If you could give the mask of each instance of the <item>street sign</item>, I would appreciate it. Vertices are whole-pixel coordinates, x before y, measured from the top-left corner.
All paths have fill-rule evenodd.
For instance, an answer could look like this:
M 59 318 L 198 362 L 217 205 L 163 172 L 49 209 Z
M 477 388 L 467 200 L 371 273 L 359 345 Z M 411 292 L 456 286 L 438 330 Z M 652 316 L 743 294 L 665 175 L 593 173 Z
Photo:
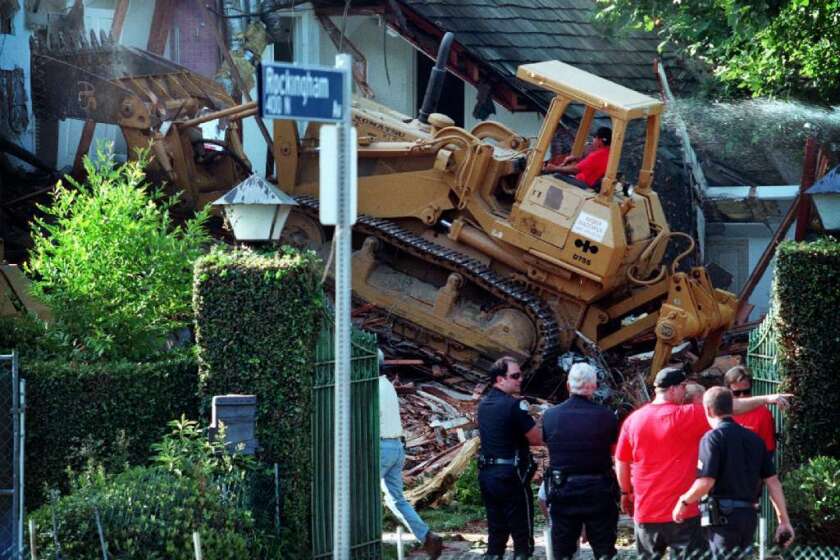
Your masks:
M 342 120 L 350 100 L 343 100 L 345 72 L 332 67 L 312 66 L 302 66 L 285 63 L 262 63 L 258 75 L 258 90 L 260 114 L 262 118 L 335 122 Z

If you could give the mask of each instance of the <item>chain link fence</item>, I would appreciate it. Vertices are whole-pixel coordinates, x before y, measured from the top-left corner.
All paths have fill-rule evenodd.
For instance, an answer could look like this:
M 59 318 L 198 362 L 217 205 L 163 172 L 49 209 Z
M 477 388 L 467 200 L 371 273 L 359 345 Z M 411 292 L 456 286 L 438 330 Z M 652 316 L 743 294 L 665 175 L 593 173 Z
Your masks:
M 18 358 L 16 353 L 8 355 L 0 355 L 0 560 L 20 559 L 23 535 L 23 498 L 22 491 L 23 469 L 23 453 L 24 399 L 23 384 L 19 377 Z

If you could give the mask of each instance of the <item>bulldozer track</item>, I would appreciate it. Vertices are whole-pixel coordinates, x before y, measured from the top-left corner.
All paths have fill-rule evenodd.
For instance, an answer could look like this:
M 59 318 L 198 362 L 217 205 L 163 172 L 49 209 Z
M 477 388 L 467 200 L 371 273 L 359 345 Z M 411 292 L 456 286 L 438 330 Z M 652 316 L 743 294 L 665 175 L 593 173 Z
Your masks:
M 461 275 L 467 280 L 509 305 L 523 311 L 535 325 L 537 337 L 531 356 L 522 367 L 525 376 L 523 387 L 544 376 L 555 364 L 559 349 L 559 327 L 550 308 L 521 284 L 512 279 L 503 278 L 478 261 L 459 252 L 436 244 L 409 232 L 389 220 L 360 215 L 354 227 L 354 232 L 372 236 L 415 257 Z M 428 357 L 441 356 L 441 351 L 420 345 L 396 334 L 392 329 L 380 326 L 370 329 L 388 338 L 395 350 L 409 350 Z M 474 364 L 457 361 L 454 357 L 446 354 L 445 359 L 455 372 L 471 381 L 486 381 L 486 371 Z M 376 308 L 392 324 L 398 322 L 416 331 L 438 336 L 404 317 L 393 314 L 384 309 Z M 297 202 L 310 218 L 318 219 L 318 200 L 308 196 L 297 196 Z

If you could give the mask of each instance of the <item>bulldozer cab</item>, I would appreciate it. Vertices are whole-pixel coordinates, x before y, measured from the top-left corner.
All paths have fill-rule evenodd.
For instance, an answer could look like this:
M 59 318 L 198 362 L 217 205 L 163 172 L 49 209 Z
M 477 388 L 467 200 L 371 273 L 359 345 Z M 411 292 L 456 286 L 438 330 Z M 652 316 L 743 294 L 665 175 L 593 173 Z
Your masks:
M 611 123 L 612 137 L 607 165 L 600 187 L 600 196 L 604 202 L 612 198 L 618 181 L 618 171 L 625 135 L 630 122 L 637 119 L 646 119 L 646 138 L 642 165 L 635 189 L 639 192 L 650 191 L 658 141 L 660 121 L 663 105 L 660 101 L 559 61 L 553 60 L 520 66 L 517 73 L 519 79 L 555 93 L 541 129 L 536 146 L 529 158 L 525 172 L 519 181 L 516 199 L 520 201 L 536 176 L 540 173 L 547 151 L 557 131 L 563 117 L 572 106 L 578 104 L 584 107 L 571 152 L 571 156 L 582 157 L 587 137 L 597 114 L 608 117 Z

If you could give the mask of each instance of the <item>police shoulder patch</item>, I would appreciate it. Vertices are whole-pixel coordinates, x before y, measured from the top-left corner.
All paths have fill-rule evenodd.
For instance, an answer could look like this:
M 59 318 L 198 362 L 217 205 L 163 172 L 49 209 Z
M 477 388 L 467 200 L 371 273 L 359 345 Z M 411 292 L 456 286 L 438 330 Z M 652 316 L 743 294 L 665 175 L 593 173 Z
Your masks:
M 519 407 L 522 411 L 527 412 L 529 411 L 529 404 L 524 399 L 519 401 Z

